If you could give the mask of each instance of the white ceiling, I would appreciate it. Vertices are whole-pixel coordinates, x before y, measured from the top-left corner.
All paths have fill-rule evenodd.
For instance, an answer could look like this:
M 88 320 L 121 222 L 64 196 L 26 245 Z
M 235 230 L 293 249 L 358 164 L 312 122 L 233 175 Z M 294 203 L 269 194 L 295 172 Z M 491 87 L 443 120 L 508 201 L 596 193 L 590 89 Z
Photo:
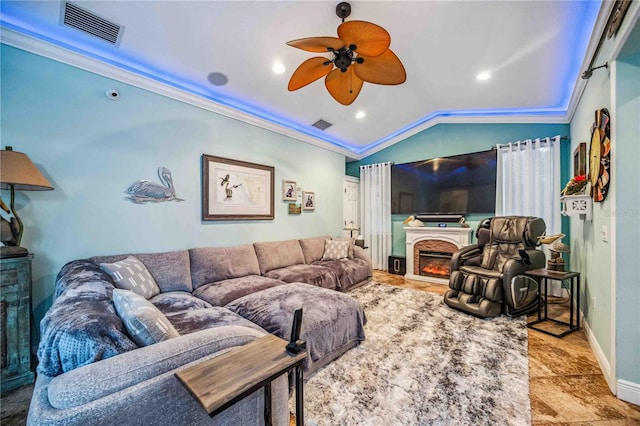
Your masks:
M 117 47 L 61 23 L 62 2 L 58 1 L 2 1 L 2 41 L 141 86 L 345 154 L 348 158 L 359 159 L 439 122 L 568 122 L 583 83 L 579 76 L 588 64 L 594 42 L 601 34 L 591 35 L 602 20 L 599 1 L 514 0 L 510 1 L 353 1 L 350 19 L 370 21 L 387 29 L 392 39 L 390 48 L 398 55 L 407 72 L 407 82 L 396 87 L 365 83 L 360 95 L 350 107 L 339 104 L 327 93 L 322 79 L 293 93 L 287 90 L 288 77 L 303 60 L 319 55 L 286 46 L 288 40 L 315 36 L 335 36 L 340 20 L 335 13 L 336 1 L 76 1 L 72 3 L 125 27 L 121 40 Z M 225 73 L 229 82 L 223 86 L 212 86 L 206 77 L 213 72 Z M 309 126 L 320 118 L 334 124 L 324 132 Z M 285 74 L 275 75 L 270 69 L 277 60 L 286 66 Z M 475 80 L 475 74 L 488 70 L 494 77 L 486 81 Z M 368 114 L 361 120 L 354 118 L 360 109 Z

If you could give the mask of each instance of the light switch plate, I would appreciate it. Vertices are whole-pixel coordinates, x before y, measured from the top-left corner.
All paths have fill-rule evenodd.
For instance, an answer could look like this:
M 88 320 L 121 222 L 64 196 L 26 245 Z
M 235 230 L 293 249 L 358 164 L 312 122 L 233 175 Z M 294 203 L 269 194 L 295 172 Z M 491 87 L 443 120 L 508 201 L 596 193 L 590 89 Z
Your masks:
M 604 224 L 601 228 L 601 238 L 603 242 L 608 242 L 608 227 L 605 225 Z

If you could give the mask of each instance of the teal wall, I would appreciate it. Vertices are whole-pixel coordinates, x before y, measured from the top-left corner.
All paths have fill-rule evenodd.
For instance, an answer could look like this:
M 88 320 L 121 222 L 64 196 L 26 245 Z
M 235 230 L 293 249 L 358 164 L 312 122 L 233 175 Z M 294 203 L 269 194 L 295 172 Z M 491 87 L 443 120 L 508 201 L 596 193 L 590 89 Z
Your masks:
M 359 176 L 359 166 L 363 165 L 390 161 L 398 164 L 426 159 L 488 150 L 497 144 L 557 135 L 570 136 L 569 124 L 522 124 L 439 124 L 423 131 L 357 162 L 347 163 L 346 174 L 353 176 Z M 393 215 L 392 220 L 393 255 L 404 256 L 406 251 L 404 226 L 402 222 L 407 216 Z M 469 215 L 466 219 L 470 226 L 474 228 L 480 220 L 493 214 L 485 215 Z M 561 142 L 561 155 L 563 159 L 569 156 L 570 140 Z M 562 182 L 566 182 L 570 173 L 564 166 L 560 177 Z M 561 164 L 569 164 L 564 159 Z
M 581 297 L 581 309 L 590 330 L 589 338 L 597 345 L 595 353 L 604 356 L 601 365 L 612 389 L 616 386 L 613 382 L 621 380 L 634 384 L 636 402 L 638 385 L 640 381 L 640 311 L 637 306 L 640 301 L 640 257 L 638 248 L 640 244 L 640 203 L 638 188 L 640 184 L 640 148 L 638 144 L 640 137 L 640 57 L 638 49 L 640 38 L 640 24 L 636 23 L 620 57 L 612 64 L 614 40 L 606 40 L 595 63 L 599 64 L 609 61 L 610 69 L 596 71 L 589 80 L 570 124 L 574 145 L 583 140 L 590 146 L 590 129 L 594 119 L 594 111 L 605 106 L 612 114 L 611 182 L 607 198 L 602 202 L 593 204 L 593 220 L 589 222 L 576 218 L 571 219 L 572 240 L 571 245 L 573 254 L 571 268 L 582 273 L 583 291 Z M 604 242 L 600 234 L 605 226 L 609 232 L 609 242 Z
M 23 245 L 35 254 L 33 265 L 33 304 L 37 324 L 50 305 L 57 271 L 68 261 L 99 254 L 170 251 L 199 246 L 222 246 L 327 234 L 340 236 L 342 225 L 342 184 L 345 160 L 343 155 L 308 144 L 147 91 L 10 47 L 2 45 L 1 144 L 27 154 L 55 187 L 54 191 L 17 193 L 16 203 L 25 225 Z M 275 219 L 267 221 L 201 222 L 201 157 L 202 153 L 268 165 L 275 167 Z M 157 180 L 158 166 L 165 166 L 171 170 L 177 194 L 186 201 L 137 205 L 125 200 L 124 189 L 139 179 Z M 315 191 L 317 204 L 314 212 L 304 212 L 300 215 L 287 215 L 287 202 L 281 201 L 281 179 L 295 180 L 304 189 Z M 119 102 L 106 99 L 105 90 L 116 88 L 122 94 Z M 8 195 L 4 190 L 1 197 L 8 202 Z
M 612 344 L 611 340 L 612 330 L 612 283 L 611 274 L 612 250 L 611 243 L 602 241 L 600 232 L 604 227 L 611 229 L 612 200 L 615 195 L 615 189 L 611 187 L 606 201 L 593 204 L 593 217 L 590 222 L 575 216 L 571 218 L 571 234 L 570 245 L 572 252 L 571 269 L 580 272 L 582 278 L 581 311 L 592 333 L 607 361 L 611 365 Z M 595 111 L 602 108 L 611 110 L 611 82 L 608 69 L 601 69 L 594 72 L 591 78 L 587 81 L 585 89 L 571 121 L 572 149 L 580 142 L 587 142 L 587 153 L 590 146 L 591 132 Z M 600 58 L 608 58 L 612 50 L 612 44 L 608 42 L 602 45 Z M 604 371 L 605 376 L 611 375 L 612 371 Z M 612 123 L 617 122 L 617 118 L 612 116 Z
M 616 148 L 613 165 L 615 169 L 616 205 L 615 211 L 616 229 L 615 251 L 616 255 L 616 343 L 616 355 L 617 377 L 633 383 L 640 384 L 640 310 L 638 306 L 640 299 L 640 252 L 638 248 L 640 244 L 640 200 L 638 187 L 640 183 L 640 125 L 640 52 L 628 57 L 621 58 L 616 65 L 616 113 L 615 134 Z

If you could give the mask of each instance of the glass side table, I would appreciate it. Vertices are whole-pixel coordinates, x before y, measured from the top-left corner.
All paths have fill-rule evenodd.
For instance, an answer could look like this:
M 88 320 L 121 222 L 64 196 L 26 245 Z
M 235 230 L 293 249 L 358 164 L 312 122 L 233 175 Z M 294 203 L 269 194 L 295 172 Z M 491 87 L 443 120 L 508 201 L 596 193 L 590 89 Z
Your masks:
M 526 276 L 537 278 L 542 280 L 539 291 L 537 319 L 528 323 L 526 327 L 560 338 L 580 328 L 579 319 L 580 295 L 580 272 L 569 272 L 551 271 L 543 268 L 541 269 L 530 270 L 525 272 Z M 548 280 L 557 280 L 559 281 L 570 280 L 569 295 L 569 323 L 548 317 Z M 557 333 L 538 327 L 537 325 L 546 321 L 551 321 L 557 324 L 568 326 L 567 330 Z M 542 306 L 544 303 L 544 317 L 542 314 Z M 544 296 L 544 302 L 540 301 Z M 577 296 L 574 301 L 574 294 Z

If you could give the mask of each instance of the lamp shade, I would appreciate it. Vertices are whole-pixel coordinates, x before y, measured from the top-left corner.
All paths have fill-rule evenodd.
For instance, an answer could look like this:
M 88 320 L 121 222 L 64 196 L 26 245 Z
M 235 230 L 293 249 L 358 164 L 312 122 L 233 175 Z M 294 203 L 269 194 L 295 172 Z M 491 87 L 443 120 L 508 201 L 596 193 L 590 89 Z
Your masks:
M 12 184 L 14 189 L 23 191 L 44 190 L 52 190 L 53 188 L 49 182 L 32 162 L 26 154 L 7 149 L 0 151 L 0 189 L 11 189 Z

